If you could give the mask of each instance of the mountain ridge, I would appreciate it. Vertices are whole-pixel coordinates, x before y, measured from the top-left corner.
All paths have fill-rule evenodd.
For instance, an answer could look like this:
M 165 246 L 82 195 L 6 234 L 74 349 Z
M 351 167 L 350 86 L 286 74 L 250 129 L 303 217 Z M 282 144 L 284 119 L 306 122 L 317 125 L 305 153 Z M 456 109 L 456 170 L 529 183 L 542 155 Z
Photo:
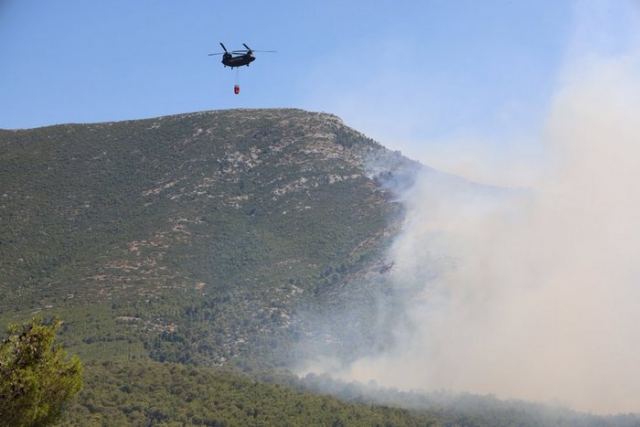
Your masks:
M 321 294 L 343 282 L 368 261 L 359 259 L 375 252 L 380 259 L 379 243 L 399 219 L 401 207 L 375 177 L 367 172 L 367 162 L 387 163 L 391 170 L 411 169 L 417 166 L 349 127 L 334 115 L 293 109 L 211 110 L 139 120 L 90 124 L 66 124 L 0 134 L 1 179 L 7 185 L 0 193 L 0 208 L 10 226 L 2 230 L 2 287 L 14 290 L 4 305 L 46 312 L 82 305 L 82 301 L 112 307 L 108 330 L 123 327 L 138 330 L 138 335 L 155 333 L 167 339 L 158 345 L 143 339 L 150 353 L 161 359 L 185 358 L 184 350 L 168 351 L 182 341 L 175 336 L 198 328 L 185 324 L 185 317 L 208 330 L 219 320 L 217 337 L 224 351 L 198 348 L 188 361 L 221 364 L 238 355 L 249 338 L 237 328 L 249 317 L 253 336 L 263 340 L 265 318 L 287 331 L 295 304 L 315 293 Z M 228 320 L 227 304 L 245 314 L 236 322 Z M 89 336 L 91 342 L 118 341 L 116 337 Z M 234 304 L 219 303 L 230 297 Z
M 311 111 L 299 108 L 238 108 L 224 109 L 202 110 L 178 113 L 173 113 L 147 117 L 129 119 L 115 120 L 102 120 L 82 122 L 76 122 L 72 121 L 68 122 L 49 124 L 25 128 L 0 128 L 0 132 L 15 132 L 37 130 L 68 126 L 82 126 L 105 125 L 120 123 L 130 123 L 150 120 L 171 119 L 194 117 L 219 113 L 230 112 L 245 113 L 270 111 L 277 112 L 284 112 L 286 111 L 322 115 L 335 120 L 344 125 L 344 121 L 338 116 L 332 113 L 320 111 Z
M 23 130 L 0 130 L 0 293 L 0 318 L 4 324 L 38 316 L 63 318 L 61 342 L 89 366 L 88 383 L 63 425 L 85 425 L 88 417 L 97 425 L 113 422 L 147 425 L 206 424 L 269 422 L 282 413 L 284 423 L 308 418 L 336 423 L 389 423 L 401 425 L 539 425 L 559 420 L 566 425 L 637 425 L 637 417 L 598 418 L 475 396 L 449 398 L 368 387 L 358 384 L 343 384 L 322 376 L 297 379 L 287 372 L 295 363 L 328 354 L 345 362 L 393 347 L 393 325 L 403 321 L 404 300 L 387 277 L 394 266 L 387 258 L 388 249 L 401 229 L 405 212 L 399 197 L 422 172 L 434 183 L 443 181 L 465 191 L 495 191 L 426 167 L 388 149 L 345 124 L 335 115 L 294 109 L 245 109 L 208 111 L 117 122 L 56 125 Z M 329 392 L 343 401 L 321 396 Z

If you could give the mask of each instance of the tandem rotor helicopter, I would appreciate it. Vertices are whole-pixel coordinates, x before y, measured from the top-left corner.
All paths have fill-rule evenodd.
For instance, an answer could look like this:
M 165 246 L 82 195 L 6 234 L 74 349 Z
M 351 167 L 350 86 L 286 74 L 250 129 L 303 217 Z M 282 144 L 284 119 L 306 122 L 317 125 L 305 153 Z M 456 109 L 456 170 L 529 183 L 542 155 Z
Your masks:
M 222 55 L 222 64 L 226 67 L 230 67 L 231 69 L 243 66 L 249 66 L 256 58 L 253 52 L 275 53 L 275 50 L 252 50 L 246 43 L 242 43 L 245 49 L 228 51 L 222 42 L 219 42 L 224 52 L 213 53 L 209 53 L 208 56 Z M 234 86 L 234 93 L 237 95 L 240 91 L 240 87 L 237 81 L 237 73 L 236 76 L 236 83 Z

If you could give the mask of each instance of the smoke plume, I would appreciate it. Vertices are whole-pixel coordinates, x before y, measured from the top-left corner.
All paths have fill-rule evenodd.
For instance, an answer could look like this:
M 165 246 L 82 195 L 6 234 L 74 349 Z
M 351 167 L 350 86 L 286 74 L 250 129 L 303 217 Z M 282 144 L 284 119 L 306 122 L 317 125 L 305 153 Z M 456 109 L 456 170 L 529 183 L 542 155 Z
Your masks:
M 426 174 L 403 196 L 407 211 L 405 226 L 389 253 L 395 264 L 391 279 L 395 286 L 419 289 L 406 304 L 411 327 L 397 328 L 395 346 L 382 354 L 359 359 L 336 375 L 344 379 L 366 382 L 374 379 L 381 385 L 410 389 L 466 391 L 542 401 L 559 401 L 577 409 L 600 412 L 640 411 L 640 272 L 640 119 L 640 75 L 633 55 L 613 60 L 588 61 L 556 94 L 546 126 L 545 141 L 549 161 L 541 178 L 530 190 L 505 192 L 497 190 L 473 191 Z

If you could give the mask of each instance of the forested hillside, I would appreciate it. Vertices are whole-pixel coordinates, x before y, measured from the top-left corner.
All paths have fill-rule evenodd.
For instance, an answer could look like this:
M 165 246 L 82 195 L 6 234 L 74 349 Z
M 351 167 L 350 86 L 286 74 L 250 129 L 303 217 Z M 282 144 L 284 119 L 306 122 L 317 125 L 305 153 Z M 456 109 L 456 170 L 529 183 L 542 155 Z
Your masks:
M 259 352 L 261 360 L 282 365 L 287 360 L 291 338 L 304 333 L 303 325 L 293 322 L 297 308 L 342 283 L 376 256 L 401 209 L 367 171 L 365 163 L 383 155 L 394 168 L 410 163 L 341 123 L 335 116 L 292 110 L 242 110 L 199 113 L 137 121 L 84 125 L 67 125 L 0 133 L 1 182 L 0 207 L 2 213 L 0 286 L 7 297 L 1 303 L 3 320 L 24 317 L 34 312 L 59 315 L 66 320 L 65 339 L 84 356 L 144 354 L 157 360 L 216 365 Z
M 385 148 L 328 114 L 291 109 L 213 111 L 114 123 L 71 124 L 26 130 L 0 130 L 0 319 L 2 326 L 37 316 L 63 319 L 60 338 L 69 352 L 78 355 L 85 365 L 85 387 L 62 421 L 66 425 L 541 425 L 554 418 L 532 416 L 539 408 L 503 405 L 491 398 L 478 398 L 470 412 L 457 408 L 459 401 L 380 390 L 370 395 L 364 386 L 338 384 L 324 378 L 297 379 L 286 369 L 320 351 L 346 360 L 377 351 L 393 343 L 392 322 L 402 321 L 402 306 L 387 278 L 393 267 L 384 257 L 404 218 L 397 190 L 410 185 L 416 171 L 428 169 Z M 598 425 L 603 419 L 561 413 L 566 425 Z M 612 425 L 634 425 L 636 417 L 610 419 Z

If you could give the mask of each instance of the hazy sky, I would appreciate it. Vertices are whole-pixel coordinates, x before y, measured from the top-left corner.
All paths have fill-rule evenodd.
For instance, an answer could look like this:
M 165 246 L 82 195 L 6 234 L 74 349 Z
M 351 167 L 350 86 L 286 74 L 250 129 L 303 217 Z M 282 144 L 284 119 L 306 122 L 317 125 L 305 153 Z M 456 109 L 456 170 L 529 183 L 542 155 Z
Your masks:
M 177 1 L 0 0 L 0 128 L 20 128 L 70 122 L 89 122 L 139 118 L 209 109 L 268 107 L 295 107 L 337 113 L 348 123 L 386 144 L 423 160 L 424 147 L 442 145 L 458 147 L 451 139 L 477 138 L 491 144 L 503 144 L 539 126 L 576 29 L 576 10 L 596 6 L 611 18 L 618 19 L 626 12 L 616 6 L 624 1 L 501 0 L 359 1 Z M 259 55 L 256 62 L 240 71 L 241 95 L 233 96 L 234 72 L 221 66 L 219 57 L 208 57 L 206 53 L 219 50 L 218 40 L 237 50 L 243 41 L 256 49 L 277 49 L 279 53 Z

